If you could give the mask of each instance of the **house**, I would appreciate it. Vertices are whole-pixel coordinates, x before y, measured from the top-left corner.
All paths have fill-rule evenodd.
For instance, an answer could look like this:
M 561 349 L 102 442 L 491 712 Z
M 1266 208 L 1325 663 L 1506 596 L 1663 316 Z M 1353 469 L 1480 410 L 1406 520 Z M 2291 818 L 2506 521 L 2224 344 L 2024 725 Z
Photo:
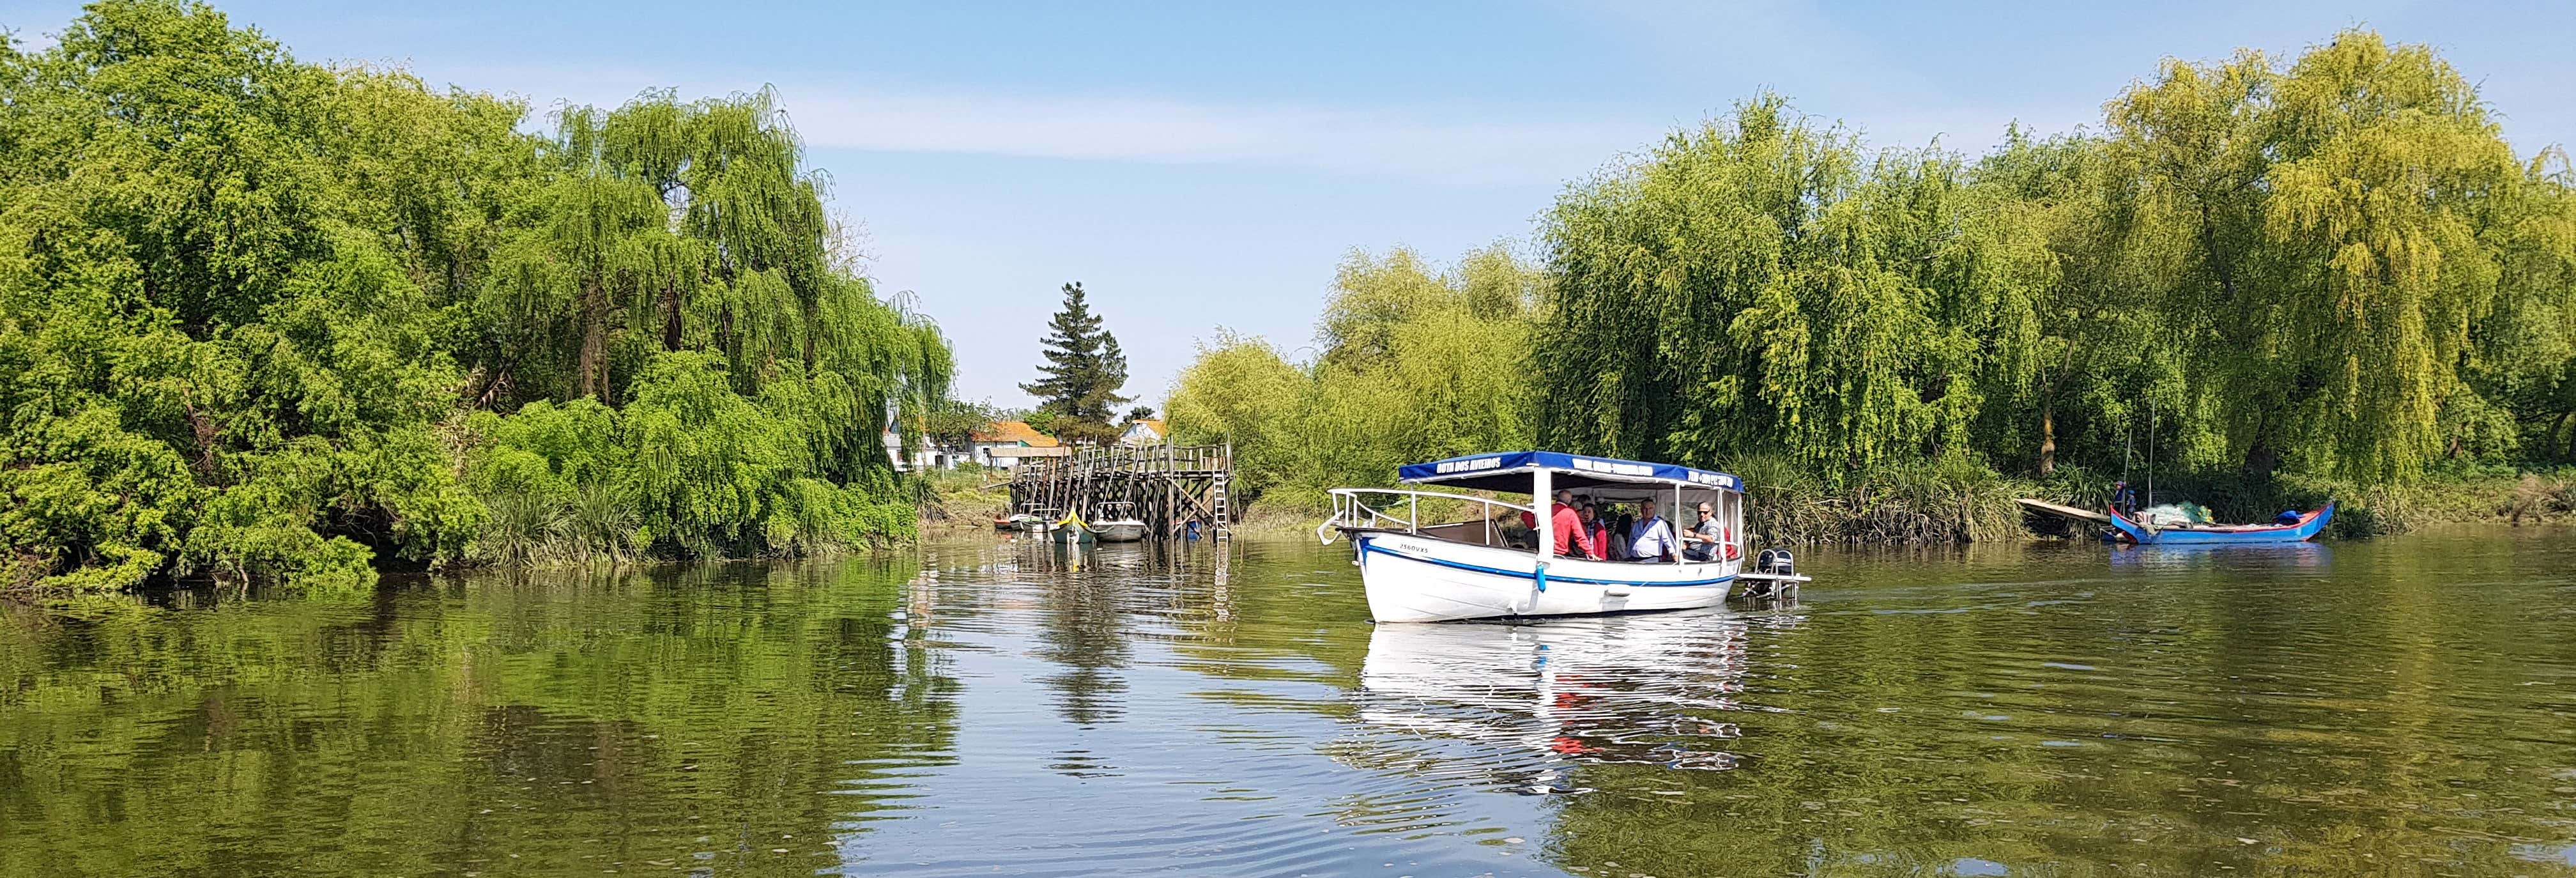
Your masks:
M 984 466 L 1008 469 L 1015 466 L 1022 458 L 1066 456 L 1070 450 L 1053 438 L 1038 431 L 1023 421 L 996 421 L 982 429 L 971 431 L 968 453 L 970 459 Z
M 1158 444 L 1164 441 L 1168 434 L 1163 421 L 1158 419 L 1137 419 L 1129 423 L 1119 439 L 1120 443 L 1132 446 L 1141 446 Z
M 952 469 L 971 458 L 966 450 L 924 436 L 914 447 L 909 456 L 905 455 L 900 437 L 889 429 L 882 433 L 882 440 L 889 458 L 898 472 L 921 471 L 931 469 Z

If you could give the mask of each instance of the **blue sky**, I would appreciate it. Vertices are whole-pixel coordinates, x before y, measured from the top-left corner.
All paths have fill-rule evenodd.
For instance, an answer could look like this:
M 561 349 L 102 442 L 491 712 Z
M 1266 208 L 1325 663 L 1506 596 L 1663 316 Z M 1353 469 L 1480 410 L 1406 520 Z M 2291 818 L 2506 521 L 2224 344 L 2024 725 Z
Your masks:
M 1803 112 L 1853 125 L 1877 144 L 1984 148 L 2014 119 L 2047 133 L 2096 123 L 2101 103 L 2168 56 L 2209 61 L 2245 46 L 2289 54 L 2350 24 L 2369 24 L 2397 41 L 2432 43 L 2481 86 L 2520 152 L 2576 141 L 2576 11 L 2568 3 L 2168 2 L 2155 4 L 1603 3 L 775 4 L 314 3 L 248 0 L 217 5 L 311 60 L 401 63 L 432 82 L 523 96 L 541 113 L 565 101 L 613 105 L 648 87 L 678 87 L 687 97 L 775 86 L 833 187 L 835 209 L 866 227 L 869 270 L 885 292 L 912 290 L 958 345 L 963 395 L 1017 406 L 1060 283 L 1080 279 L 1132 358 L 1130 394 L 1156 405 L 1197 344 L 1223 326 L 1302 349 L 1337 262 L 1351 249 L 1408 245 L 1440 261 L 1498 240 L 1530 253 L 1533 222 L 1564 184 L 1765 87 L 1788 94 Z M 0 23 L 38 45 L 76 14 L 76 4 L 0 2 Z

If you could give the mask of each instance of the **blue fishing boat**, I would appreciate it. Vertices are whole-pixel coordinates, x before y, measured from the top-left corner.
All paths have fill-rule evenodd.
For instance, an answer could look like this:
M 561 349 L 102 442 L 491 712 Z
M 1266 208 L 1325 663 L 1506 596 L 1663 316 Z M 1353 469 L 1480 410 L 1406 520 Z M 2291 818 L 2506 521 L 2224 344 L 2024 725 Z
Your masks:
M 2331 520 L 2335 504 L 2329 503 L 2323 507 L 2301 515 L 2293 522 L 2264 525 L 2223 525 L 2199 523 L 2159 526 L 2140 523 L 2123 514 L 2115 507 L 2108 509 L 2111 522 L 2121 540 L 2141 545 L 2198 545 L 2288 543 L 2309 541 L 2318 536 Z

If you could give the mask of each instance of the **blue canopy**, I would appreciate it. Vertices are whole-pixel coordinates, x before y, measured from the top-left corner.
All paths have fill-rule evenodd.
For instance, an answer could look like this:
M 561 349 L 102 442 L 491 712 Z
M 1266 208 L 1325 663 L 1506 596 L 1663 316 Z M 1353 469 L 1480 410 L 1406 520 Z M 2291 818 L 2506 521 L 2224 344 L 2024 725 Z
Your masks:
M 1742 490 L 1742 481 L 1732 475 L 1669 464 L 1614 459 L 1545 451 L 1518 451 L 1465 456 L 1400 467 L 1399 478 L 1406 483 L 1451 485 L 1465 488 L 1524 494 L 1531 493 L 1533 472 L 1542 469 L 1552 471 L 1552 484 L 1558 488 L 1583 488 L 1609 484 L 1669 484 L 1702 488 Z

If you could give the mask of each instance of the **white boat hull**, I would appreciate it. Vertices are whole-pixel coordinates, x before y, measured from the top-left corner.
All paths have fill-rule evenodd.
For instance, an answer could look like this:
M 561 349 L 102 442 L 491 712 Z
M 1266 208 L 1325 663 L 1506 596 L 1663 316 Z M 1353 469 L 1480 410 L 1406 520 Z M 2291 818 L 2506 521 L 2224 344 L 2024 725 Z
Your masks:
M 1734 587 L 1741 560 L 1671 564 L 1608 562 L 1561 558 L 1547 559 L 1543 578 L 1535 552 L 1462 544 L 1389 532 L 1361 531 L 1351 534 L 1372 616 L 1378 622 L 1422 622 L 1511 617 L 1552 616 L 1700 608 L 1723 604 Z
M 1122 521 L 1094 522 L 1091 527 L 1097 532 L 1099 540 L 1105 542 L 1131 542 L 1143 540 L 1148 531 L 1147 525 L 1140 521 L 1127 520 Z

